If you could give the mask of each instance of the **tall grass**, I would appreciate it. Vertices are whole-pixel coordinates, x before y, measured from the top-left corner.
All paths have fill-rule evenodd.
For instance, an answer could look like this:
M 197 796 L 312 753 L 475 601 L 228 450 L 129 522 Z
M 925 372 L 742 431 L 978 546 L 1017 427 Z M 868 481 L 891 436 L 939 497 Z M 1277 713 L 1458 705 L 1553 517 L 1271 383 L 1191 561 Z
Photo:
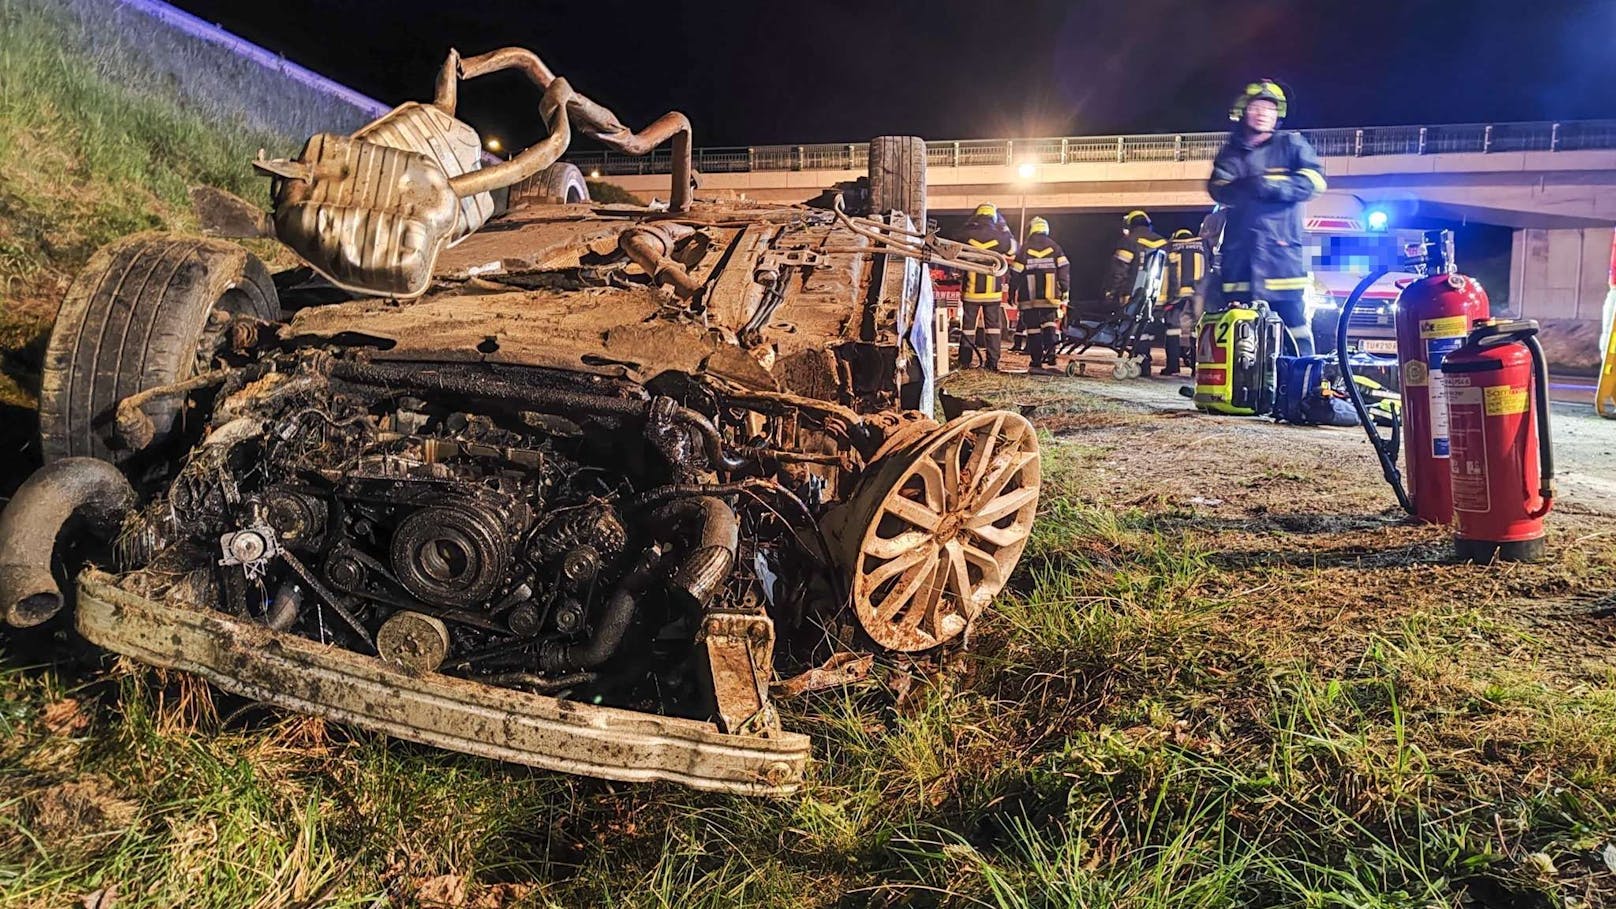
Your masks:
M 260 147 L 277 154 L 295 149 L 295 138 L 247 128 L 239 110 L 184 101 L 178 87 L 141 69 L 142 57 L 115 43 L 95 45 L 93 28 L 110 29 L 111 23 L 90 18 L 93 9 L 80 2 L 58 4 L 44 0 L 0 0 L 0 370 L 0 404 L 28 404 L 37 360 L 37 344 L 69 280 L 97 247 L 127 233 L 150 228 L 180 229 L 192 224 L 186 190 L 197 183 L 219 186 L 249 198 L 263 198 L 267 183 L 253 174 L 249 163 Z

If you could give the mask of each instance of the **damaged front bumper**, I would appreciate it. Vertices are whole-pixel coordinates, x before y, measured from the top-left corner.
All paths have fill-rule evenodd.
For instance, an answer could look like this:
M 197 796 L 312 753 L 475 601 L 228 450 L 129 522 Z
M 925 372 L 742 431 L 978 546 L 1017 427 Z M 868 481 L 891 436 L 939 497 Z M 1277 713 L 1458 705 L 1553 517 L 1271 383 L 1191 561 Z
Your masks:
M 496 687 L 438 674 L 412 676 L 376 659 L 201 609 L 158 602 L 117 587 L 114 576 L 90 568 L 78 577 L 77 626 L 90 642 L 147 664 L 194 673 L 229 692 L 292 711 L 315 715 L 418 743 L 539 768 L 621 781 L 670 781 L 703 790 L 753 795 L 783 795 L 799 786 L 810 751 L 807 736 L 783 731 L 766 736 L 724 734 L 713 724 L 604 707 Z

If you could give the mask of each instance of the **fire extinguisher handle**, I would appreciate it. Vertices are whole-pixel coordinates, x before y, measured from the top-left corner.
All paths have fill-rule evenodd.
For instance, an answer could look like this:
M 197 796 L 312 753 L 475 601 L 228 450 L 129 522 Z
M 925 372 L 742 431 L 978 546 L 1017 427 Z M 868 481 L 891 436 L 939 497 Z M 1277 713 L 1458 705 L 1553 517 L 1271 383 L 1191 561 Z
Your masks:
M 1555 469 L 1553 453 L 1548 389 L 1549 381 L 1546 357 L 1537 336 L 1537 322 L 1530 322 L 1531 329 L 1522 339 L 1531 356 L 1533 364 L 1534 391 L 1540 467 L 1539 490 L 1542 505 L 1531 513 L 1531 518 L 1541 518 L 1550 511 L 1555 493 L 1554 484 Z

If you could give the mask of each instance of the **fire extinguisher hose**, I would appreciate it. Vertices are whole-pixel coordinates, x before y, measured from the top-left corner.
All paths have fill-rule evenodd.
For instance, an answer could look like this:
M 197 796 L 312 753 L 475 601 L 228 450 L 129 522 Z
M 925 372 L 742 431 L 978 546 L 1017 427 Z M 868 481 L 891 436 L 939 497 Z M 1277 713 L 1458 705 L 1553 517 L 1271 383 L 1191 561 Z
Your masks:
M 1533 361 L 1535 405 L 1537 409 L 1537 425 L 1540 471 L 1540 489 L 1541 505 L 1529 515 L 1534 519 L 1544 517 L 1551 508 L 1555 492 L 1554 485 L 1555 468 L 1550 427 L 1549 390 L 1549 378 L 1546 357 L 1536 334 L 1530 334 L 1523 339 L 1530 353 Z
M 1399 434 L 1398 423 L 1394 422 L 1391 439 L 1384 438 L 1377 429 L 1352 373 L 1348 345 L 1348 329 L 1353 312 L 1365 293 L 1390 270 L 1383 268 L 1367 276 L 1357 284 L 1345 301 L 1338 319 L 1336 343 L 1339 364 L 1350 400 L 1382 467 L 1384 478 L 1393 489 L 1400 506 L 1411 515 L 1415 513 L 1415 507 L 1403 483 L 1401 473 L 1397 465 Z

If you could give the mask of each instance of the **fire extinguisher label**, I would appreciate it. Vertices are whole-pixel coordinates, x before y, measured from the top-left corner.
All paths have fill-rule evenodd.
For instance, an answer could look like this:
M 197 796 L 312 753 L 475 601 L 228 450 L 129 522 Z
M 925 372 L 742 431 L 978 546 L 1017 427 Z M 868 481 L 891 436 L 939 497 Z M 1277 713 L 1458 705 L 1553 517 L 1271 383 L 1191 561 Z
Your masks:
M 1457 386 L 1449 389 L 1448 410 L 1451 416 L 1452 452 L 1450 467 L 1453 507 L 1459 511 L 1485 513 L 1491 508 L 1485 448 L 1486 401 L 1493 389 L 1470 386 Z
M 1463 338 L 1467 332 L 1467 322 L 1464 315 L 1419 320 L 1419 332 L 1422 339 L 1441 339 L 1456 337 Z
M 1485 390 L 1485 412 L 1487 416 L 1496 416 L 1522 414 L 1527 411 L 1529 398 L 1527 387 L 1505 386 L 1487 386 Z
M 1448 408 L 1448 391 L 1442 372 L 1442 366 L 1445 356 L 1460 347 L 1465 339 L 1457 337 L 1429 338 L 1425 340 L 1428 368 L 1429 401 L 1431 426 L 1431 452 L 1433 457 L 1444 458 L 1450 456 L 1450 432 Z M 1443 319 L 1421 322 L 1422 335 L 1426 324 L 1448 321 Z M 1463 326 L 1463 317 L 1456 317 L 1459 325 Z

